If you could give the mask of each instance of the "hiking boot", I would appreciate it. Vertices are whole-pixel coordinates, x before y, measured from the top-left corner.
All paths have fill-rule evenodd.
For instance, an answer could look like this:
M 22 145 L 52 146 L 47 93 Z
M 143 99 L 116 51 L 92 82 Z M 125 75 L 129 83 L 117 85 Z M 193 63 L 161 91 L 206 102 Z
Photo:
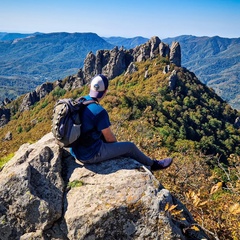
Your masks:
M 153 171 L 165 169 L 169 167 L 172 163 L 173 162 L 173 158 L 167 158 L 163 159 L 158 161 L 159 160 L 153 160 L 153 165 L 151 166 L 151 170 Z

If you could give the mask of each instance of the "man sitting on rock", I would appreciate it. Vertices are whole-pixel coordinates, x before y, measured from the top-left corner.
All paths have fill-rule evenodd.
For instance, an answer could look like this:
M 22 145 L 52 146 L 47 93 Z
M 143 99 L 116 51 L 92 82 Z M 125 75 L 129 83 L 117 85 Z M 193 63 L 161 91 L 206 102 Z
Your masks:
M 114 134 L 111 129 L 111 125 L 107 111 L 102 107 L 99 103 L 105 96 L 107 92 L 109 83 L 107 77 L 101 74 L 94 77 L 91 82 L 89 95 L 85 96 L 86 100 L 90 100 L 92 99 L 97 102 L 87 105 L 83 111 L 81 118 L 82 122 L 82 130 L 80 138 L 78 139 L 70 149 L 71 154 L 77 159 L 83 163 L 97 163 L 114 158 L 123 156 L 132 158 L 136 160 L 144 165 L 150 166 L 152 171 L 154 171 L 168 168 L 171 164 L 173 160 L 172 158 L 167 158 L 160 160 L 153 160 L 147 156 L 141 151 L 138 148 L 133 142 L 118 142 Z

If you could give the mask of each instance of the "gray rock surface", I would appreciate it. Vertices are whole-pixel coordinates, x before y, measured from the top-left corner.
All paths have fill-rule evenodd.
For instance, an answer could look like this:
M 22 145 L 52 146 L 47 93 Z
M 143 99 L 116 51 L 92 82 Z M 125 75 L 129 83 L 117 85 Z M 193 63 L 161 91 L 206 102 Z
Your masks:
M 51 239 L 77 240 L 84 239 L 180 239 L 208 239 L 205 233 L 199 228 L 198 232 L 192 228 L 196 223 L 184 205 L 173 196 L 168 190 L 164 188 L 149 170 L 133 159 L 124 158 L 116 159 L 93 165 L 83 165 L 79 162 L 74 160 L 65 149 L 60 149 L 55 142 L 51 132 L 35 143 L 22 145 L 16 154 L 4 167 L 0 173 L 0 240 Z M 176 210 L 183 210 L 177 217 L 167 206 L 177 205 Z
M 0 127 L 2 127 L 7 124 L 10 120 L 11 112 L 10 114 L 10 109 L 4 108 L 5 107 L 0 107 Z
M 178 79 L 177 72 L 178 71 L 174 70 L 170 73 L 172 74 L 169 76 L 169 86 L 171 90 L 174 90 L 176 86 L 177 81 Z

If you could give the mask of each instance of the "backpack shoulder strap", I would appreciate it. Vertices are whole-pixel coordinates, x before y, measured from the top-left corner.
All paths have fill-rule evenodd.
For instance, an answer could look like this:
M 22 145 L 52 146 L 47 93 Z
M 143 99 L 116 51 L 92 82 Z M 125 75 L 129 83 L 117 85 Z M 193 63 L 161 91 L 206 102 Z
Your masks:
M 98 101 L 93 99 L 87 100 L 85 99 L 87 98 L 81 97 L 76 100 L 79 101 L 83 103 L 83 105 L 87 106 L 88 105 L 92 103 L 94 103 L 98 104 Z
M 86 100 L 82 102 L 84 103 L 83 104 L 86 106 L 92 103 L 94 103 L 98 104 L 98 102 L 94 100 Z

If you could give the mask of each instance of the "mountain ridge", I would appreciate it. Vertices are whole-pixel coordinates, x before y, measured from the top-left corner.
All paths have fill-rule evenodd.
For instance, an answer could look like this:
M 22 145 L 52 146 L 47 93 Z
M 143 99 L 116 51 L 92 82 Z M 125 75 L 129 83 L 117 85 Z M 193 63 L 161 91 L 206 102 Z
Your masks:
M 114 37 L 101 37 L 105 40 L 115 46 L 122 47 L 127 48 L 125 49 L 130 49 L 142 44 L 143 44 L 149 40 L 148 38 L 145 38 L 141 36 L 137 36 L 132 38 Z
M 172 41 L 177 41 L 180 43 L 182 51 L 182 65 L 186 67 L 190 70 L 194 72 L 202 82 L 213 88 L 219 95 L 237 109 L 240 109 L 240 90 L 239 86 L 240 82 L 240 38 L 223 38 L 218 36 L 210 37 L 199 37 L 188 35 L 185 35 L 177 37 L 164 39 L 165 42 L 168 43 Z
M 42 34 L 33 35 L 23 38 L 17 39 L 10 41 L 5 41 L 1 42 L 0 47 L 1 56 L 0 57 L 0 88 L 5 89 L 10 89 L 14 88 L 19 89 L 15 86 L 20 86 L 20 93 L 22 94 L 30 91 L 42 83 L 59 79 L 75 73 L 79 68 L 83 66 L 83 62 L 88 52 L 92 51 L 96 52 L 99 48 L 104 49 L 110 49 L 114 47 L 94 33 L 75 33 L 71 34 L 67 33 L 58 33 Z M 11 96 L 7 96 L 5 97 L 12 98 Z
M 82 43 L 86 51 L 81 50 L 82 54 L 77 50 L 79 46 L 63 48 L 64 44 L 55 42 L 55 46 L 48 50 L 49 58 L 45 57 L 41 46 L 39 46 L 39 51 L 31 54 L 27 53 L 27 48 L 23 48 L 18 55 L 14 56 L 6 52 L 6 42 L 0 42 L 0 51 L 2 55 L 0 67 L 0 99 L 10 98 L 11 99 L 30 91 L 42 83 L 48 81 L 52 81 L 71 75 L 83 66 L 83 62 L 88 52 L 103 49 L 110 49 L 114 46 L 123 46 L 127 49 L 144 42 L 147 38 L 141 37 L 132 38 L 112 37 L 107 38 L 97 36 L 109 44 L 107 48 L 101 45 L 89 48 L 90 38 L 87 43 Z M 235 109 L 240 109 L 240 91 L 239 87 L 240 57 L 240 42 L 239 38 L 223 38 L 218 36 L 210 37 L 206 36 L 198 37 L 191 35 L 183 35 L 178 37 L 161 39 L 168 44 L 173 41 L 180 42 L 182 53 L 182 65 L 195 73 L 201 81 L 211 87 L 225 100 L 229 102 Z M 51 33 L 42 35 L 46 36 L 53 36 L 60 33 Z M 22 38 L 16 41 L 20 43 L 26 38 Z M 5 62 L 9 57 L 13 59 L 9 62 Z M 29 37 L 35 34 L 23 35 Z M 68 40 L 70 45 L 74 43 Z M 28 57 L 23 57 L 26 53 Z M 13 38 L 15 35 L 9 35 Z M 33 63 L 29 62 L 30 58 Z
M 240 113 L 235 110 L 212 90 L 198 80 L 194 73 L 169 61 L 169 57 L 159 55 L 151 46 L 157 46 L 153 40 L 137 49 L 136 56 L 141 53 L 141 61 L 132 63 L 130 68 L 124 73 L 110 80 L 109 92 L 101 103 L 109 113 L 113 130 L 116 134 L 118 141 L 132 141 L 153 159 L 161 159 L 172 154 L 174 158 L 174 163 L 169 170 L 156 173 L 156 177 L 180 199 L 184 202 L 194 215 L 195 219 L 202 224 L 215 239 L 219 236 L 226 238 L 230 236 L 236 239 L 240 237 L 237 218 L 239 189 L 237 179 L 239 171 L 240 137 L 239 130 L 240 125 L 236 126 L 235 122 Z M 79 70 L 77 74 L 55 82 L 51 91 L 47 93 L 46 88 L 42 88 L 39 92 L 42 98 L 24 111 L 17 111 L 22 103 L 24 95 L 5 106 L 11 110 L 11 119 L 6 126 L 0 128 L 0 134 L 2 141 L 0 145 L 0 163 L 6 162 L 21 145 L 27 142 L 31 143 L 36 141 L 51 130 L 51 117 L 54 104 L 60 98 L 75 98 L 89 94 L 89 89 L 87 85 L 79 86 L 83 81 L 82 76 L 83 70 Z M 94 66 L 99 66 L 97 59 L 101 59 L 102 53 L 107 61 L 101 62 L 101 69 L 93 68 L 103 71 L 109 63 L 122 62 L 120 57 L 124 50 L 116 48 L 109 51 L 102 51 L 96 56 L 89 52 L 87 64 L 84 69 L 92 69 L 90 62 L 94 62 Z M 169 213 L 177 219 L 181 216 L 174 206 L 169 206 Z M 223 155 L 225 155 L 226 171 L 223 164 Z M 168 84 L 174 80 L 176 81 L 173 85 Z M 152 52 L 144 51 L 142 51 L 152 49 Z
M 0 32 L 0 41 L 12 41 L 12 40 L 24 38 L 34 36 L 38 34 L 42 34 L 39 32 L 31 33 L 27 34 L 19 33 L 14 33 Z

